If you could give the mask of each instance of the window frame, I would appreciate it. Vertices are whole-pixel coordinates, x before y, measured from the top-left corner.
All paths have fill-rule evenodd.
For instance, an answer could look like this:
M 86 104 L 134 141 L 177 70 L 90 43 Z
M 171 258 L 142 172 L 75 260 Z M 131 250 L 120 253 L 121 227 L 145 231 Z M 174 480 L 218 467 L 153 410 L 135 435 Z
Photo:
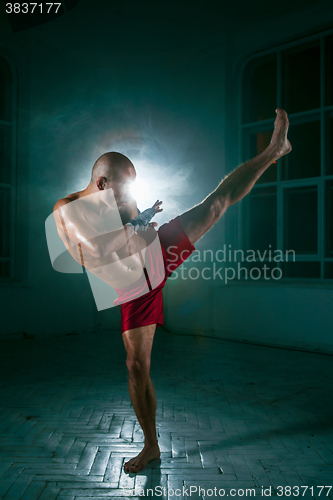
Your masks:
M 239 163 L 244 163 L 244 146 L 246 139 L 245 135 L 246 131 L 264 130 L 265 127 L 273 126 L 275 118 L 252 122 L 244 123 L 244 103 L 245 71 L 250 63 L 267 56 L 276 55 L 277 61 L 277 107 L 282 108 L 282 53 L 288 49 L 299 48 L 313 42 L 319 42 L 320 48 L 320 108 L 289 114 L 290 123 L 304 123 L 310 119 L 319 116 L 320 124 L 320 175 L 315 177 L 302 179 L 282 180 L 282 170 L 281 159 L 277 163 L 277 180 L 273 182 L 262 183 L 255 185 L 253 189 L 257 189 L 276 186 L 277 192 L 277 249 L 283 249 L 284 237 L 284 190 L 289 188 L 318 185 L 318 251 L 317 255 L 296 254 L 296 261 L 320 261 L 320 278 L 312 278 L 300 277 L 296 278 L 282 277 L 280 281 L 275 281 L 274 285 L 291 282 L 304 283 L 308 282 L 327 285 L 333 288 L 333 279 L 324 278 L 325 262 L 333 262 L 333 257 L 326 257 L 324 235 L 326 224 L 326 181 L 333 180 L 333 175 L 326 174 L 327 151 L 326 136 L 326 121 L 328 116 L 333 114 L 333 106 L 326 105 L 325 100 L 325 40 L 333 34 L 333 28 L 318 33 L 307 36 L 257 52 L 245 58 L 240 68 L 238 87 L 238 155 Z M 238 205 L 238 247 L 244 249 L 244 229 L 247 223 L 245 215 L 248 201 L 245 197 Z
M 9 278 L 0 277 L 0 285 L 14 282 L 16 279 L 16 234 L 17 227 L 16 216 L 17 176 L 17 136 L 18 118 L 17 114 L 18 110 L 17 105 L 17 93 L 18 91 L 16 67 L 10 57 L 0 49 L 0 57 L 8 66 L 12 78 L 10 91 L 11 107 L 11 115 L 9 121 L 0 119 L 0 124 L 11 129 L 11 149 L 10 153 L 11 169 L 11 176 L 10 183 L 0 183 L 0 186 L 10 190 L 10 246 L 9 257 L 0 257 L 0 262 L 10 261 L 10 273 Z

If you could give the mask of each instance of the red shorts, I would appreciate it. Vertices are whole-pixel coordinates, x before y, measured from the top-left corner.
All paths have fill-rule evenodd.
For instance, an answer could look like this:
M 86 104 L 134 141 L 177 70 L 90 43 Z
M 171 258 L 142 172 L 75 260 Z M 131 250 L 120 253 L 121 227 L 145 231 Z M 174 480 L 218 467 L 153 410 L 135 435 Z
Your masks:
M 157 240 L 157 245 L 148 244 L 146 250 L 144 275 L 135 284 L 123 289 L 116 290 L 118 294 L 119 298 L 115 300 L 115 305 L 121 304 L 121 332 L 136 328 L 153 324 L 159 325 L 163 325 L 163 301 L 162 290 L 168 277 L 171 273 L 187 259 L 195 249 L 189 240 L 179 220 L 179 216 L 164 224 L 153 234 L 153 238 L 159 237 L 160 247 Z M 146 293 L 142 294 L 144 290 L 150 290 Z M 137 298 L 132 299 L 136 294 Z

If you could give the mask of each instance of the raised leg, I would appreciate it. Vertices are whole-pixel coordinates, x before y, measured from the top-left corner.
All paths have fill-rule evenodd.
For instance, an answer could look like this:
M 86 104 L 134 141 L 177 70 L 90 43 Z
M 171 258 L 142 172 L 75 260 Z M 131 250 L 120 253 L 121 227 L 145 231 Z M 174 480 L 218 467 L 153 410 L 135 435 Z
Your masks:
M 145 467 L 148 462 L 159 458 L 160 452 L 157 440 L 155 419 L 156 409 L 156 400 L 153 385 L 149 373 L 150 369 L 151 353 L 156 324 L 129 330 L 123 333 L 123 339 L 127 355 L 127 365 L 129 377 L 129 391 L 131 400 L 137 417 L 145 437 L 145 444 L 143 449 L 137 456 L 133 458 L 124 465 L 125 472 L 137 472 Z
M 283 156 L 291 151 L 291 146 L 287 138 L 287 134 L 289 125 L 287 114 L 284 110 L 276 109 L 277 116 L 274 125 L 274 130 L 270 144 L 263 152 L 256 157 L 240 166 L 227 176 L 209 196 L 199 204 L 186 212 L 180 215 L 180 221 L 188 237 L 192 244 L 196 242 L 207 232 L 212 228 L 229 206 L 239 201 L 250 192 L 255 183 L 268 167 L 279 158 Z

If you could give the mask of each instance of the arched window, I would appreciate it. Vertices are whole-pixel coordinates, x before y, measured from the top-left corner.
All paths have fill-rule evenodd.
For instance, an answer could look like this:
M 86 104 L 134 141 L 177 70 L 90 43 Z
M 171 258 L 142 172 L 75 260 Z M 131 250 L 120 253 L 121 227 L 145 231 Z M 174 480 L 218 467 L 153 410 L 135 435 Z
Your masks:
M 0 281 L 7 281 L 14 278 L 14 266 L 15 208 L 15 108 L 15 98 L 13 76 L 11 69 L 8 63 L 4 58 L 0 56 Z
M 262 256 L 265 251 L 278 249 L 284 253 L 284 262 L 264 262 L 271 268 L 281 267 L 284 278 L 304 278 L 316 280 L 333 280 L 333 274 L 333 110 L 333 30 L 273 49 L 254 57 L 246 64 L 242 77 L 242 108 L 240 128 L 241 132 L 241 154 L 243 162 L 263 151 L 268 146 L 272 133 L 276 107 L 284 108 L 288 114 L 290 123 L 289 138 L 293 148 L 292 152 L 275 163 L 260 178 L 249 195 L 242 203 L 243 223 L 242 241 L 244 249 L 259 250 Z M 295 262 L 287 260 L 286 250 L 295 250 Z

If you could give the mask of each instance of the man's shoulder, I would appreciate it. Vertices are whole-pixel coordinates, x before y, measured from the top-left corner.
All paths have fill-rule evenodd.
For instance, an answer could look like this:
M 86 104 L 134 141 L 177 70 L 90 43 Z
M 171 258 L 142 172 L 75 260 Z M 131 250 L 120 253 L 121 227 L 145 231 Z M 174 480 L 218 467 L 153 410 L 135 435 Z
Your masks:
M 57 210 L 65 205 L 71 201 L 67 198 L 62 198 L 57 201 L 53 208 L 53 212 L 57 211 Z
M 72 194 L 58 200 L 56 203 L 53 208 L 53 212 L 57 211 L 60 208 L 64 206 L 77 199 L 76 193 L 74 194 Z

